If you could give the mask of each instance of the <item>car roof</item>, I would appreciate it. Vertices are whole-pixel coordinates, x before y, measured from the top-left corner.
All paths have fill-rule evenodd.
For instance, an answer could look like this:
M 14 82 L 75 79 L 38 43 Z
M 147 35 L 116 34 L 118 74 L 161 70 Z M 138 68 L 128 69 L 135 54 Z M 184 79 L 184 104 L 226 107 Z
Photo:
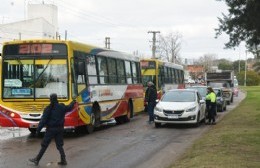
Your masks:
M 191 86 L 187 86 L 190 87 L 198 87 L 207 88 L 209 86 L 201 85 L 193 85 Z
M 175 91 L 192 91 L 197 92 L 197 90 L 195 89 L 173 89 L 169 90 L 170 92 Z

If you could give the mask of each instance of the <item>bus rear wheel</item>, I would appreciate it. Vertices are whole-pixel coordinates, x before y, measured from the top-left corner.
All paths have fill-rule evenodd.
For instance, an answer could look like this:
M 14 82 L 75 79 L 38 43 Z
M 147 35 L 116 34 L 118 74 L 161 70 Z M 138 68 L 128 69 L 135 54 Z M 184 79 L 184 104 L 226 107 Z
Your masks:
M 117 117 L 115 119 L 118 124 L 122 124 L 130 121 L 131 118 L 133 118 L 133 104 L 132 100 L 129 100 L 128 103 L 128 110 L 126 115 Z
M 132 117 L 133 119 L 133 104 L 132 100 L 129 100 L 128 103 L 128 110 L 127 115 L 124 116 L 124 118 L 125 122 L 129 122 Z

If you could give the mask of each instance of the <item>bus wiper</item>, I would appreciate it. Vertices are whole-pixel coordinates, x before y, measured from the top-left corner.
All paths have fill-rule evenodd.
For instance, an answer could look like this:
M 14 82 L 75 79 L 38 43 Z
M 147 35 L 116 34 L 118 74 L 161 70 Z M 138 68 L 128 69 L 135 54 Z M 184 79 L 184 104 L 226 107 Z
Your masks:
M 15 60 L 20 64 L 18 65 L 22 65 L 22 63 L 19 57 L 14 57 L 17 58 Z
M 53 58 L 51 57 L 46 66 L 43 70 L 39 75 L 35 81 L 34 83 L 37 83 L 40 78 L 48 67 Z

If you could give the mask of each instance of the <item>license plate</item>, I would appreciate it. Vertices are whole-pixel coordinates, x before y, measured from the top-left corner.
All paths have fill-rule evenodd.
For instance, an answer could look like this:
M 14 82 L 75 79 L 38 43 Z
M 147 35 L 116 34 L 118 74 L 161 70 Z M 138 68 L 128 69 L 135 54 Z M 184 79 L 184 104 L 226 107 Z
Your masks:
M 38 126 L 38 124 L 30 124 L 30 128 L 37 128 Z
M 179 118 L 178 115 L 172 115 L 168 116 L 168 119 L 178 119 Z

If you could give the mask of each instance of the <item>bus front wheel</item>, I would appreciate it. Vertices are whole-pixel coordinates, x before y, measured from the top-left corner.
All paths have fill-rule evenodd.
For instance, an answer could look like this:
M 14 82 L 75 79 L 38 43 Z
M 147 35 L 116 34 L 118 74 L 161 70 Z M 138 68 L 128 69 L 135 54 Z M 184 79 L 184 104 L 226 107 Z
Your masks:
M 28 128 L 28 129 L 31 133 L 32 134 L 36 134 L 36 130 L 38 129 L 34 128 Z

